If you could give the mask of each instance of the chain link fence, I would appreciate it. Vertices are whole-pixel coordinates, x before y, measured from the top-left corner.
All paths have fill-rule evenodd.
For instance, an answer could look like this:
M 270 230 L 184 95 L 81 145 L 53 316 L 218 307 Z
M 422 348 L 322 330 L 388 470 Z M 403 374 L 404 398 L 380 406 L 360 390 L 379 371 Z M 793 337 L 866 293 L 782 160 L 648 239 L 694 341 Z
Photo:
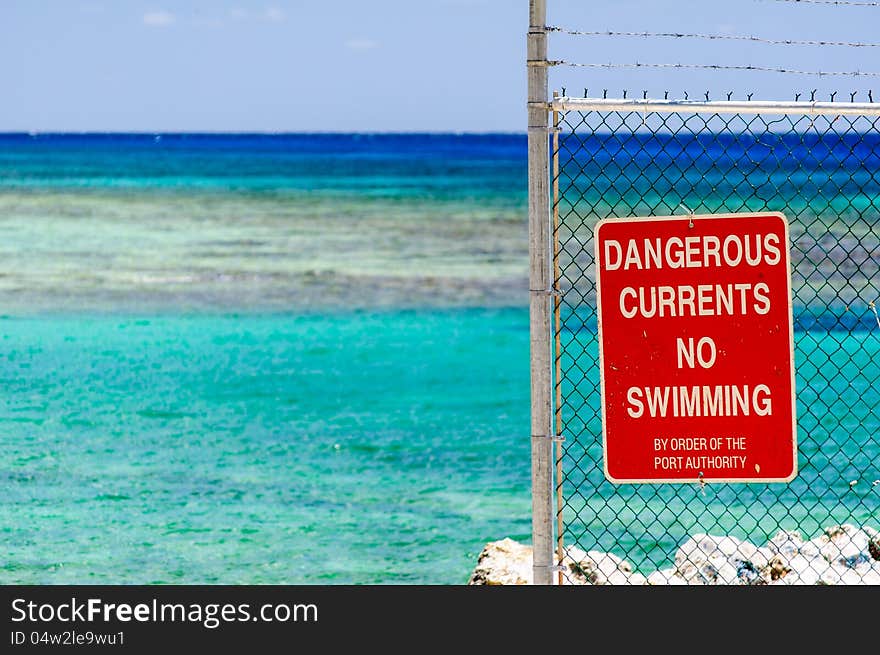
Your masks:
M 877 312 L 880 299 L 880 112 L 868 104 L 824 103 L 745 103 L 735 112 L 729 103 L 662 103 L 556 98 L 552 104 L 555 129 L 552 139 L 552 255 L 554 286 L 554 389 L 556 448 L 556 549 L 558 584 L 880 584 L 880 319 Z M 599 218 L 781 211 L 789 221 L 797 429 L 797 476 L 788 483 L 611 483 L 604 474 L 593 230 Z

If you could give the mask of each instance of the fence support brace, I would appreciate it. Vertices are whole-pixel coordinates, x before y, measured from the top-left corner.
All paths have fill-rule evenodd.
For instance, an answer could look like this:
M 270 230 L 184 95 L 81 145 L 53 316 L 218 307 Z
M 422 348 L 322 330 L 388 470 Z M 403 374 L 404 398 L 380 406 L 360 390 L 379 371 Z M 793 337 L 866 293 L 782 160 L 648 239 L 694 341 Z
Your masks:
M 530 24 L 527 40 L 528 122 L 529 244 L 530 374 L 531 442 L 533 579 L 535 585 L 551 585 L 553 569 L 553 537 L 552 524 L 553 504 L 552 471 L 550 309 L 549 280 L 549 216 L 548 67 L 534 62 L 547 62 L 546 0 L 530 0 L 529 20 Z

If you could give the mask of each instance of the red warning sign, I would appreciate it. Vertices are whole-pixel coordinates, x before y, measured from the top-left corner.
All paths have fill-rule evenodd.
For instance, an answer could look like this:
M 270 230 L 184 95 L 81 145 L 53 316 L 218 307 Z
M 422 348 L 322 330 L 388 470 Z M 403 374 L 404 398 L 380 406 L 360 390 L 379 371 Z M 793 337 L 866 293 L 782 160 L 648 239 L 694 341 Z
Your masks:
M 797 474 L 797 460 L 790 259 L 788 222 L 783 214 L 769 213 L 603 219 L 594 229 L 604 470 L 611 482 L 790 482 Z

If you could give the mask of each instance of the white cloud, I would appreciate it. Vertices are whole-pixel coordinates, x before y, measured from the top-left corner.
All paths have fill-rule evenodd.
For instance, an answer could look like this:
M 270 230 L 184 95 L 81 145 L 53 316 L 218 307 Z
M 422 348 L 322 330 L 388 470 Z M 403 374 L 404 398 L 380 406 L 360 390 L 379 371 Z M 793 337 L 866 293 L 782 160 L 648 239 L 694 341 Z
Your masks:
M 172 13 L 162 10 L 157 10 L 159 11 L 148 12 L 143 15 L 143 21 L 145 25 L 152 27 L 163 27 L 171 25 L 175 22 L 176 18 Z
M 344 45 L 346 48 L 354 50 L 371 50 L 379 47 L 379 42 L 372 39 L 364 38 L 356 38 L 346 41 Z
M 248 17 L 249 13 L 246 9 L 240 8 L 234 8 L 229 11 L 230 17 L 236 20 L 242 20 Z
M 264 17 L 268 20 L 274 22 L 281 22 L 285 20 L 286 16 L 283 10 L 279 8 L 275 7 L 268 7 L 264 13 Z

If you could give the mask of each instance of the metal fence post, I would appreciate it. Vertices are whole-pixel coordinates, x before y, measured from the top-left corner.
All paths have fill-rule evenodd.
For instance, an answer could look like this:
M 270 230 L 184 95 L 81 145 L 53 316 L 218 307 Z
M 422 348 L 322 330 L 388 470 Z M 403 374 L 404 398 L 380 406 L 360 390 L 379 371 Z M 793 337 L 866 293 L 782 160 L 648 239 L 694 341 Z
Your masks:
M 548 280 L 549 221 L 548 74 L 546 21 L 546 0 L 530 0 L 529 27 L 527 42 L 528 108 L 528 136 L 530 333 L 531 435 L 533 572 L 534 585 L 552 585 L 553 555 L 552 514 L 552 459 L 550 377 L 551 360 L 550 339 L 550 300 Z

